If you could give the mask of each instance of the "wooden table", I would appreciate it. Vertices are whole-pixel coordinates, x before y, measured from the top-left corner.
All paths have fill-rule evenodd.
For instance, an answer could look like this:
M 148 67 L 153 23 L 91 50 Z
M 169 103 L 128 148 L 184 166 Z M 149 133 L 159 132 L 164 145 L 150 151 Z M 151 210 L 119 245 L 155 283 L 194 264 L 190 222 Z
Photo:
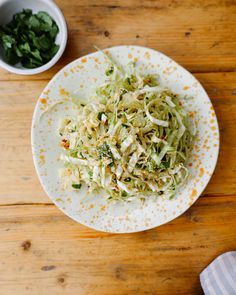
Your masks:
M 232 0 L 185 1 L 179 0 L 142 1 L 130 0 L 89 0 L 57 0 L 68 22 L 69 34 L 68 46 L 63 57 L 57 65 L 49 71 L 35 76 L 24 77 L 11 74 L 0 69 L 0 136 L 1 140 L 0 159 L 0 295 L 47 294 L 57 295 L 108 294 L 202 294 L 198 275 L 215 257 L 223 252 L 236 249 L 236 89 L 236 2 Z M 141 233 L 120 235 L 97 232 L 74 222 L 64 215 L 54 206 L 41 188 L 33 166 L 30 142 L 30 131 L 32 115 L 38 95 L 56 72 L 69 62 L 94 50 L 94 44 L 102 48 L 123 44 L 136 44 L 150 47 L 163 52 L 177 61 L 194 74 L 204 86 L 213 102 L 220 125 L 221 137 L 221 146 L 218 164 L 211 181 L 201 197 L 185 214 L 173 221 L 158 228 Z

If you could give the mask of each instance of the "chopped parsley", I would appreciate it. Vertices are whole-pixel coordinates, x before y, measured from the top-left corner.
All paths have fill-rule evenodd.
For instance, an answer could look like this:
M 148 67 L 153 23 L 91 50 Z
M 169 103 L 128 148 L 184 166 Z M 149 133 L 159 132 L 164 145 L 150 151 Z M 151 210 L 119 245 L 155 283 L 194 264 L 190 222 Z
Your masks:
M 80 189 L 82 185 L 80 183 L 78 184 L 72 184 L 72 188 L 76 189 Z
M 12 20 L 8 24 L 0 26 L 0 44 L 3 50 L 3 54 L 4 58 L 9 64 L 14 65 L 19 62 L 26 68 L 30 68 L 30 69 L 39 67 L 45 64 L 51 60 L 57 52 L 59 48 L 59 45 L 55 44 L 55 40 L 58 33 L 59 29 L 56 23 L 48 13 L 43 11 L 33 14 L 32 9 L 24 9 L 24 10 L 14 15 Z

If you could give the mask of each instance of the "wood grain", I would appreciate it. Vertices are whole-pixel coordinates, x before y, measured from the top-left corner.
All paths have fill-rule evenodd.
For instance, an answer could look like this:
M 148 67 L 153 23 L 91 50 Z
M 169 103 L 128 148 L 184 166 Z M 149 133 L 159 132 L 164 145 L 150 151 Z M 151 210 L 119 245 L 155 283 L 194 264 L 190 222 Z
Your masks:
M 193 72 L 203 72 L 232 71 L 236 69 L 236 54 L 235 50 L 236 44 L 236 8 L 235 1 L 202 1 L 172 1 L 168 0 L 154 1 L 106 1 L 102 0 L 96 1 L 88 1 L 84 0 L 80 1 L 74 0 L 68 1 L 58 0 L 57 2 L 61 8 L 67 20 L 69 31 L 69 37 L 67 49 L 61 61 L 48 72 L 30 77 L 30 79 L 48 79 L 59 70 L 62 66 L 79 57 L 95 50 L 94 45 L 104 48 L 124 44 L 140 45 L 150 47 L 163 52 L 171 57 Z M 5 70 L 0 70 L 0 80 L 17 80 L 26 78 L 7 73 Z
M 28 81 L 14 82 L 0 82 L 0 125 L 1 123 L 0 135 L 2 142 L 0 152 L 1 163 L 0 168 L 0 185 L 1 189 L 0 196 L 0 204 L 21 203 L 28 203 L 49 202 L 39 183 L 33 164 L 31 149 L 30 135 L 31 129 L 31 123 L 33 112 L 38 96 L 45 86 L 48 81 L 38 81 L 32 84 Z
M 202 294 L 198 275 L 216 256 L 226 251 L 236 249 L 236 232 L 231 230 L 236 223 L 236 197 L 230 197 L 220 198 L 213 197 L 209 198 L 202 198 L 181 217 L 163 226 L 149 231 L 133 234 L 117 235 L 97 232 L 73 222 L 52 205 L 24 206 L 0 206 L 0 231 L 1 235 L 0 252 L 0 293 L 6 295 L 15 294 L 15 289 L 19 295 L 46 294 L 68 295 L 75 294 L 85 295 L 122 294 Z
M 0 123 L 1 125 L 0 134 L 2 141 L 0 152 L 1 163 L 0 168 L 0 185 L 1 189 L 0 194 L 0 204 L 35 203 L 50 203 L 50 201 L 45 195 L 36 176 L 31 154 L 30 137 L 30 133 L 32 114 L 39 94 L 47 84 L 47 81 L 26 81 L 1 82 L 0 87 Z M 236 195 L 236 139 L 235 135 L 236 117 L 236 93 L 235 85 L 236 73 L 209 73 L 197 74 L 196 76 L 206 89 L 215 107 L 220 126 L 221 134 L 221 146 L 218 164 L 214 175 L 204 194 L 208 195 Z

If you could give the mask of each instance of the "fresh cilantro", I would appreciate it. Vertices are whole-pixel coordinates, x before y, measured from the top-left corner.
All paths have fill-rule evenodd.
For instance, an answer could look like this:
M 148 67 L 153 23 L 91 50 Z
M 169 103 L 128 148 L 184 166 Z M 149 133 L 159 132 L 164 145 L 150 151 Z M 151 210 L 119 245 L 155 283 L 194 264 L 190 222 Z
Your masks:
M 0 44 L 3 50 L 5 60 L 10 64 L 14 65 L 19 62 L 26 68 L 35 68 L 44 65 L 52 59 L 59 49 L 59 45 L 55 44 L 55 40 L 59 30 L 56 23 L 48 13 L 41 11 L 35 14 L 34 15 L 30 9 L 24 9 L 24 10 L 14 15 L 12 20 L 8 24 L 0 26 Z
M 114 165 L 114 161 L 113 161 L 107 165 L 109 166 L 107 167 L 113 167 Z
M 83 156 L 82 152 L 80 152 L 80 155 L 82 159 L 85 159 L 84 154 Z
M 166 169 L 170 167 L 170 163 L 166 161 L 164 161 L 160 163 L 159 168 L 162 169 Z
M 82 185 L 80 184 L 72 184 L 72 188 L 76 189 L 80 189 Z
M 113 161 L 113 156 L 109 146 L 107 143 L 108 142 L 104 142 L 101 146 L 97 148 L 99 156 L 100 160 L 101 159 L 105 157 L 106 158 L 111 158 Z
M 71 150 L 70 152 L 70 156 L 74 158 L 77 158 L 78 152 L 77 150 Z
M 125 90 L 130 91 L 134 91 L 135 89 L 134 83 L 138 82 L 137 81 L 137 79 L 134 75 L 130 75 L 132 76 L 126 78 L 123 83 L 123 88 L 124 86 Z
M 93 177 L 93 171 L 88 171 L 88 174 L 91 181 Z
M 126 191 L 122 191 L 121 196 L 123 197 L 127 197 L 127 195 L 128 195 Z
M 110 76 L 114 71 L 114 67 L 112 66 L 107 70 L 106 71 L 106 76 Z
M 130 182 L 132 180 L 130 179 L 132 178 L 128 177 L 123 180 L 126 182 Z

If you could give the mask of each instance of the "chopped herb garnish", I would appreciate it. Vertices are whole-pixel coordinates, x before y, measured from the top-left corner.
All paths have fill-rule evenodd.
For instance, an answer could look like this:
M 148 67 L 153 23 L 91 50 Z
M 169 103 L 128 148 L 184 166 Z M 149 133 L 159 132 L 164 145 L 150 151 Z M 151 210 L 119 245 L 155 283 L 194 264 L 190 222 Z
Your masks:
M 82 159 L 85 159 L 84 154 L 83 156 L 82 152 L 79 153 Z
M 114 165 L 114 161 L 113 161 L 107 166 L 109 167 L 113 167 Z
M 128 177 L 123 180 L 126 182 L 130 182 L 132 180 L 130 179 L 132 178 Z
M 82 185 L 80 184 L 72 184 L 72 188 L 76 189 L 80 189 Z
M 99 156 L 100 160 L 101 159 L 105 157 L 113 159 L 113 155 L 112 155 L 109 145 L 108 146 L 107 142 L 105 142 L 102 144 L 103 145 L 97 148 Z
M 164 169 L 166 169 L 170 167 L 170 163 L 166 161 L 164 163 L 164 161 L 160 163 L 159 168 Z
M 92 171 L 88 171 L 88 174 L 90 178 L 91 180 L 93 176 L 93 172 Z
M 78 151 L 76 150 L 71 150 L 70 152 L 70 156 L 76 158 L 77 158 Z
M 137 78 L 133 75 L 130 75 L 132 76 L 126 78 L 123 83 L 124 88 L 129 91 L 133 91 L 135 88 L 135 86 L 133 84 L 137 82 Z
M 128 194 L 126 193 L 128 192 L 122 191 L 122 195 L 121 193 L 122 197 L 127 197 Z
M 108 76 L 112 75 L 112 74 L 114 71 L 114 67 L 112 66 L 107 70 L 106 71 L 106 76 Z
M 41 11 L 34 15 L 30 9 L 24 9 L 23 11 L 14 15 L 12 20 L 8 24 L 0 26 L 0 44 L 3 50 L 5 60 L 10 64 L 14 65 L 19 62 L 26 68 L 35 68 L 44 65 L 52 59 L 59 49 L 59 45 L 55 44 L 55 40 L 59 30 L 56 23 L 47 12 Z

